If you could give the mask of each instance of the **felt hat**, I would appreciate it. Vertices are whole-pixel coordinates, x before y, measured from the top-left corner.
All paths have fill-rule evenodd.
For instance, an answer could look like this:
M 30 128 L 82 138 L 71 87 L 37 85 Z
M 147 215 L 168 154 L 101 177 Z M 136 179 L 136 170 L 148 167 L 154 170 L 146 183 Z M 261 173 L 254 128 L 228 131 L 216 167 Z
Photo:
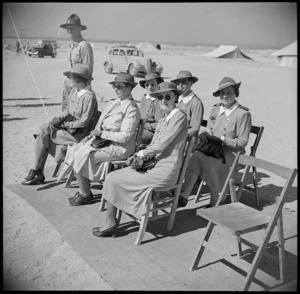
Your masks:
M 156 79 L 158 83 L 158 84 L 164 81 L 163 78 L 158 75 L 159 74 L 153 73 L 147 73 L 145 76 L 144 80 L 139 81 L 140 86 L 144 88 L 145 88 L 145 85 L 146 81 L 153 80 L 151 79 Z
M 92 76 L 90 74 L 89 70 L 87 66 L 82 64 L 75 64 L 74 66 L 67 71 L 63 73 L 65 76 L 69 77 L 69 76 L 71 73 L 84 78 L 88 80 L 93 80 Z
M 175 83 L 179 80 L 181 79 L 185 79 L 187 78 L 192 79 L 193 83 L 194 83 L 198 81 L 198 78 L 193 76 L 192 75 L 190 71 L 185 70 L 181 70 L 178 74 L 176 79 L 171 80 L 171 82 Z
M 134 77 L 131 74 L 123 72 L 119 72 L 121 73 L 118 73 L 114 80 L 114 81 L 108 83 L 110 84 L 119 83 L 117 82 L 129 84 L 134 87 L 138 84 L 134 81 Z
M 169 82 L 163 82 L 158 85 L 158 87 L 159 89 L 151 93 L 150 94 L 149 92 L 150 96 L 156 97 L 157 94 L 169 91 L 173 91 L 177 93 L 179 95 L 183 92 L 179 90 L 178 89 L 175 83 Z
M 65 29 L 66 29 L 70 26 L 76 26 L 81 27 L 81 30 L 86 30 L 87 28 L 86 26 L 82 25 L 80 19 L 76 14 L 72 14 L 67 20 L 65 24 L 60 25 L 60 27 L 61 27 Z
M 220 96 L 219 91 L 231 86 L 234 86 L 235 88 L 235 89 L 240 87 L 241 82 L 237 83 L 231 78 L 229 77 L 225 77 L 220 81 L 218 89 L 214 92 L 213 91 L 213 96 L 216 97 Z

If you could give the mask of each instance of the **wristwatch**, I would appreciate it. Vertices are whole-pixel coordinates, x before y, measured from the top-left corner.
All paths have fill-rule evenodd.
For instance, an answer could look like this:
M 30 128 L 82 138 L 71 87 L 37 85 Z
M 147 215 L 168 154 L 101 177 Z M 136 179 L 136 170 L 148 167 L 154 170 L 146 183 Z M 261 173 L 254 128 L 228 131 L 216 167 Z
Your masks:
M 226 137 L 225 135 L 222 135 L 220 138 L 222 142 L 224 142 Z

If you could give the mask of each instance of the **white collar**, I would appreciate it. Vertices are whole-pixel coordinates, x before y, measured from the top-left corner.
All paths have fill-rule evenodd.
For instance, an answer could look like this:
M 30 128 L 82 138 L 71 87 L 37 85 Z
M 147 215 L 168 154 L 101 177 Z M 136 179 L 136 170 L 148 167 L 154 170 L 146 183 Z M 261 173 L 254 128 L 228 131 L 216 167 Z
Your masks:
M 175 107 L 166 118 L 165 116 L 164 119 L 165 120 L 168 122 L 173 115 L 180 109 Z
M 181 95 L 179 97 L 178 102 L 182 102 L 181 101 L 186 104 L 187 103 L 193 98 L 194 94 L 194 93 L 192 90 L 188 95 L 184 97 Z
M 80 97 L 90 90 L 90 86 L 88 84 L 87 86 L 79 91 L 77 91 L 77 96 Z
M 156 98 L 149 95 L 151 94 L 147 93 L 146 95 L 146 99 L 148 99 L 155 100 Z
M 229 109 L 226 109 L 222 106 L 224 105 L 221 105 L 220 110 L 218 116 L 219 116 L 224 113 L 225 113 L 226 116 L 229 116 L 235 108 L 236 109 L 239 105 L 240 104 L 236 101 Z

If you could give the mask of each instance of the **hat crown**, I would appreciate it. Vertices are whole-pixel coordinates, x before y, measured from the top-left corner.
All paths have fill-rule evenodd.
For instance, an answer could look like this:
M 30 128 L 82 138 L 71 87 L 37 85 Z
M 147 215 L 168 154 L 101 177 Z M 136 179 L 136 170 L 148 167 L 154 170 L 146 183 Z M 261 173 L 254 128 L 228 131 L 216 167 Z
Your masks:
M 219 84 L 220 86 L 224 84 L 230 84 L 234 85 L 236 84 L 235 80 L 229 77 L 224 77 L 220 82 Z
M 178 90 L 176 84 L 175 84 L 171 82 L 163 82 L 159 84 L 158 87 L 158 91 L 163 92 L 171 91 L 173 90 L 177 91 Z
M 117 73 L 119 74 L 115 77 L 114 82 L 120 82 L 131 83 L 135 83 L 134 78 L 131 74 L 122 72 L 121 73 Z
M 87 66 L 82 64 L 75 64 L 72 69 L 73 69 L 74 74 L 76 72 L 81 74 L 88 75 L 89 77 L 90 73 L 89 75 L 89 70 Z
M 155 73 L 146 73 L 144 80 L 149 80 L 159 78 L 159 75 Z
M 66 24 L 81 26 L 81 22 L 79 17 L 75 14 L 73 14 L 67 19 Z
M 177 79 L 186 78 L 191 78 L 192 76 L 191 72 L 189 71 L 183 70 L 179 72 L 177 76 Z

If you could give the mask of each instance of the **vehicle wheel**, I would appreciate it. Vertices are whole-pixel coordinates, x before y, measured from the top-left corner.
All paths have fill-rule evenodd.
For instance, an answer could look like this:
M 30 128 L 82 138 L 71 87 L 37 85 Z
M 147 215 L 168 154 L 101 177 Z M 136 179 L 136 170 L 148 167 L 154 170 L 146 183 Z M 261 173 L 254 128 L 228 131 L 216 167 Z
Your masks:
M 129 74 L 130 74 L 135 77 L 137 76 L 137 72 L 133 64 L 130 64 L 129 68 L 128 69 Z
M 111 74 L 112 73 L 112 69 L 107 61 L 104 65 L 105 71 L 106 73 Z

